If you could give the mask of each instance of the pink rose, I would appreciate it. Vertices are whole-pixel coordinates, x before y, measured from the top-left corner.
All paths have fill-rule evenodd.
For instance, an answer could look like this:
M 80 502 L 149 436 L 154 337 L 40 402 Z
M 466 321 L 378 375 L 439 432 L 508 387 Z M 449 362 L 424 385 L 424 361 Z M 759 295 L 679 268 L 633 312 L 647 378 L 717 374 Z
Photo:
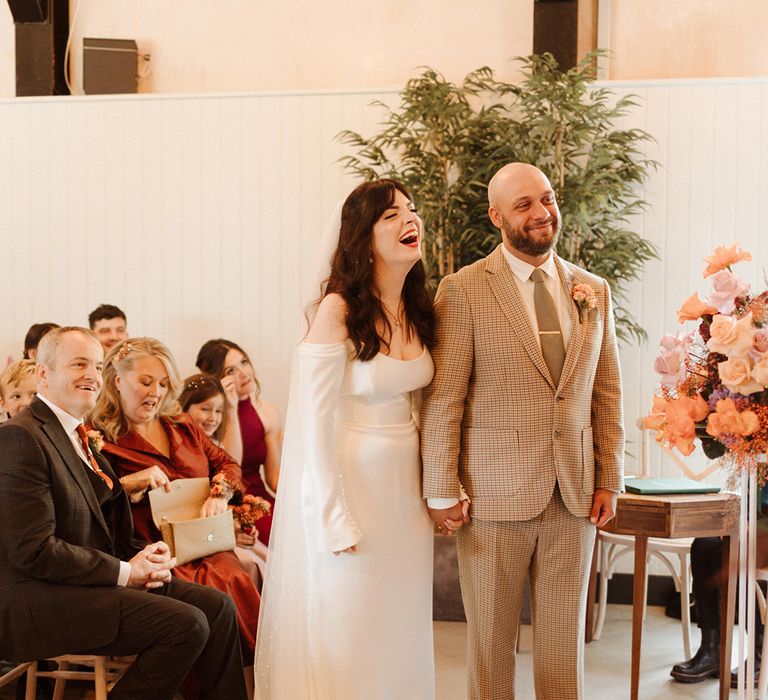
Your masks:
M 752 314 L 750 313 L 739 319 L 726 315 L 715 315 L 710 326 L 710 332 L 711 336 L 707 343 L 707 345 L 711 351 L 720 353 L 730 357 L 736 357 L 746 355 L 752 348 L 755 329 L 752 324 Z
M 745 282 L 727 270 L 721 270 L 712 276 L 712 284 L 713 290 L 708 297 L 709 304 L 715 306 L 720 313 L 728 314 L 735 308 L 735 299 L 740 296 L 747 294 L 750 288 L 750 284 Z
M 724 435 L 737 436 L 749 436 L 759 428 L 759 421 L 757 415 L 752 411 L 748 410 L 741 412 L 737 410 L 735 402 L 731 399 L 722 399 L 717 402 L 715 411 L 708 416 L 706 432 L 715 438 L 719 438 Z
M 686 369 L 684 360 L 686 356 L 678 350 L 663 350 L 656 358 L 654 362 L 654 371 L 661 376 L 661 385 L 673 387 L 685 379 Z
M 757 329 L 754 334 L 753 339 L 753 350 L 758 353 L 762 354 L 768 352 L 768 330 L 764 329 Z
M 753 367 L 751 374 L 752 378 L 765 389 L 768 385 L 768 353 L 765 353 L 763 356 L 758 358 Z
M 752 378 L 752 361 L 748 358 L 731 357 L 724 362 L 718 364 L 718 371 L 720 379 L 723 384 L 729 391 L 746 396 L 756 392 L 761 391 L 764 387 Z
M 715 250 L 712 255 L 704 259 L 708 264 L 703 274 L 705 278 L 722 270 L 740 261 L 751 261 L 752 257 L 750 253 L 746 251 L 742 251 L 739 244 L 735 242 L 728 246 L 718 246 Z
M 700 299 L 697 292 L 685 300 L 681 308 L 677 311 L 678 315 L 678 323 L 682 323 L 688 320 L 696 320 L 707 314 L 713 314 L 717 313 L 718 309 L 706 303 Z
M 683 334 L 681 331 L 674 335 L 668 334 L 662 336 L 659 342 L 662 348 L 666 351 L 678 351 L 686 355 L 689 351 L 691 345 L 693 341 L 693 333 Z

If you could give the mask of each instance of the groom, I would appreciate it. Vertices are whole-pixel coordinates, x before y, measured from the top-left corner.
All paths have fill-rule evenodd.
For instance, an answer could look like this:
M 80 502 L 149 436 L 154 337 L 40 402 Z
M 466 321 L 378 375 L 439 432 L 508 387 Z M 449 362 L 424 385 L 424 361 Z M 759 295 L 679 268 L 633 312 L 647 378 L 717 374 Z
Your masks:
M 468 697 L 478 699 L 515 698 L 515 654 L 523 589 L 526 578 L 530 578 L 534 641 L 534 681 L 538 700 L 576 700 L 583 697 L 583 642 L 587 584 L 596 527 L 613 518 L 617 495 L 623 486 L 623 434 L 621 380 L 608 283 L 555 255 L 561 217 L 551 184 L 541 171 L 529 164 L 510 163 L 499 170 L 488 185 L 489 216 L 502 235 L 502 244 L 486 258 L 442 279 L 436 299 L 438 326 L 434 381 L 426 392 L 421 417 L 424 495 L 438 529 L 448 533 L 463 516 L 458 497 L 462 486 L 471 501 L 470 512 L 458 534 L 459 571 L 468 624 Z

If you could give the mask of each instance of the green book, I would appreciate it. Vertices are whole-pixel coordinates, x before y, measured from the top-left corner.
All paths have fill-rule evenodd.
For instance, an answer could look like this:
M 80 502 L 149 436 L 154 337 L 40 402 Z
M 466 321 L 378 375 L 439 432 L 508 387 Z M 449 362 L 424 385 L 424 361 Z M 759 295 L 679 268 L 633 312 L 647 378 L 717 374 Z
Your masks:
M 654 495 L 667 494 L 691 494 L 714 493 L 720 492 L 720 487 L 686 478 L 630 478 L 625 480 L 626 491 L 630 493 Z

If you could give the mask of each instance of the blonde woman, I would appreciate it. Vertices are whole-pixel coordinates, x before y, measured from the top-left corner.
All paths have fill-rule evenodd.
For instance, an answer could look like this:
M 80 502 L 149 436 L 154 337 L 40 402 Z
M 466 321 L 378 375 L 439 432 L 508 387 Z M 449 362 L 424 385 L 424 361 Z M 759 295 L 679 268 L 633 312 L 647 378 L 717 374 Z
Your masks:
M 175 362 L 166 346 L 153 338 L 132 338 L 115 345 L 106 358 L 103 371 L 104 387 L 91 417 L 92 425 L 101 432 L 105 441 L 102 449 L 131 498 L 135 530 L 139 536 L 149 541 L 160 540 L 160 534 L 152 521 L 148 499 L 143 497 L 146 490 L 167 484 L 169 480 L 222 474 L 233 488 L 241 488 L 240 467 L 226 452 L 212 443 L 201 428 L 188 416 L 181 412 L 177 400 L 181 384 Z M 233 552 L 219 552 L 175 568 L 173 573 L 180 578 L 212 587 L 230 594 L 237 606 L 244 665 L 250 665 L 253 656 L 260 596 L 252 579 Z M 227 500 L 211 494 L 202 508 L 201 516 L 213 516 L 227 508 Z

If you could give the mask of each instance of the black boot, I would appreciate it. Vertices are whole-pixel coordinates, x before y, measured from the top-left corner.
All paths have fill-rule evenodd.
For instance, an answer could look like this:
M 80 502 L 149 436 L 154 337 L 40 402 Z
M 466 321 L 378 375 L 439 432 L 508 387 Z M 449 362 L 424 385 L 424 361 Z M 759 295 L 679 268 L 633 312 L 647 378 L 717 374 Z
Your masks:
M 753 679 L 754 687 L 758 687 L 759 676 L 761 665 L 761 657 L 763 641 L 762 635 L 756 635 L 755 644 L 754 678 Z M 730 687 L 734 689 L 738 688 L 738 668 L 731 669 L 730 680 Z M 746 674 L 746 661 L 745 663 L 744 673 Z
M 701 645 L 695 655 L 689 660 L 674 666 L 670 674 L 676 681 L 684 683 L 698 683 L 710 677 L 718 677 L 719 673 L 720 639 L 718 630 L 710 630 L 702 629 Z

